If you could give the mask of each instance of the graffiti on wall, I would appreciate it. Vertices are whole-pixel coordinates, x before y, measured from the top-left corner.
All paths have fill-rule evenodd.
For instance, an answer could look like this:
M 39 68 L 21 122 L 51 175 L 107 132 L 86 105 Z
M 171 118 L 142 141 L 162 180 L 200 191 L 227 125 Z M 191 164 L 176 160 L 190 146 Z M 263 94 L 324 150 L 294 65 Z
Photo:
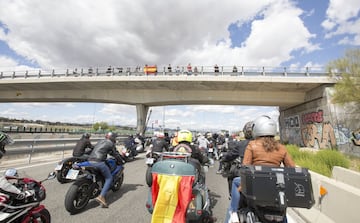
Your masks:
M 357 146 L 360 146 L 360 129 L 353 131 L 341 124 L 334 125 L 330 121 L 325 118 L 323 110 L 318 110 L 318 111 L 306 113 L 301 115 L 287 116 L 289 117 L 284 118 L 284 126 L 281 130 L 282 139 L 290 143 L 294 143 L 300 146 L 309 147 L 316 149 L 334 148 L 338 146 L 347 144 L 352 143 Z

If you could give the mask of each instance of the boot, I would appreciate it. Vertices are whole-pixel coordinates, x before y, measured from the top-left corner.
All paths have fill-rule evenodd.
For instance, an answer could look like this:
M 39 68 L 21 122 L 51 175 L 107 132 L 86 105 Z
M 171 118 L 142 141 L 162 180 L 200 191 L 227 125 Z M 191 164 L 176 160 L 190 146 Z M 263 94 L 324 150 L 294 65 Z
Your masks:
M 106 202 L 105 198 L 103 196 L 99 195 L 99 196 L 95 198 L 96 200 L 97 201 L 101 204 L 103 208 L 108 208 L 108 204 Z

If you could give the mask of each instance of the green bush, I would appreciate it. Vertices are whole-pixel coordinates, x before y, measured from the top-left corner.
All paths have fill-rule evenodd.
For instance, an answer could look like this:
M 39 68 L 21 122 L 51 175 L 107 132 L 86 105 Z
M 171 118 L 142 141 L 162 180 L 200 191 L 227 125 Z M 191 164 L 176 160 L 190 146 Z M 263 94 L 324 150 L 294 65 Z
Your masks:
M 294 145 L 286 145 L 287 149 L 290 154 L 297 165 L 306 168 L 322 175 L 330 177 L 331 175 L 332 169 L 334 166 L 338 166 L 346 168 L 349 168 L 351 162 L 343 154 L 335 150 L 330 150 L 326 149 L 315 152 L 307 151 L 301 151 L 298 146 Z
M 350 161 L 341 153 L 335 150 L 329 150 L 325 149 L 327 150 L 321 150 L 315 154 L 315 161 L 317 162 L 319 161 L 324 164 L 330 169 L 331 169 L 335 166 L 341 166 L 339 167 L 349 168 L 350 164 Z

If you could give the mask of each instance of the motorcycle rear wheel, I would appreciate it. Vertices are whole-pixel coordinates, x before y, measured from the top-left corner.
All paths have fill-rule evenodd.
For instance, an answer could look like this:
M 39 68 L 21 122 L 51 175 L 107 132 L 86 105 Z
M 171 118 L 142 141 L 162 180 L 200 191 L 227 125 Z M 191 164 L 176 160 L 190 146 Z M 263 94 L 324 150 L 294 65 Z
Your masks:
M 64 168 L 66 169 L 62 169 L 56 172 L 56 175 L 58 182 L 62 184 L 67 183 L 71 181 L 70 179 L 66 179 L 66 176 L 69 170 L 69 168 Z
M 90 199 L 90 194 L 92 193 L 88 190 L 91 188 L 91 184 L 94 183 L 89 179 L 82 179 L 75 182 L 69 188 L 65 197 L 65 207 L 67 211 L 71 214 L 76 214 L 82 211 L 87 205 Z

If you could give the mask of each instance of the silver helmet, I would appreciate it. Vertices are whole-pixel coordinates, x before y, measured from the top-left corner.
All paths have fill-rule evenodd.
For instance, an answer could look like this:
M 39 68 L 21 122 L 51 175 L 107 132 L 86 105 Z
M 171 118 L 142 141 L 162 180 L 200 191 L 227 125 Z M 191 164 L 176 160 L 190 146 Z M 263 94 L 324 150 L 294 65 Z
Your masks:
M 256 119 L 255 120 L 253 124 L 253 137 L 256 138 L 262 136 L 275 136 L 277 132 L 277 125 L 275 121 L 273 120 L 268 116 L 262 115 L 264 116 L 261 116 Z

